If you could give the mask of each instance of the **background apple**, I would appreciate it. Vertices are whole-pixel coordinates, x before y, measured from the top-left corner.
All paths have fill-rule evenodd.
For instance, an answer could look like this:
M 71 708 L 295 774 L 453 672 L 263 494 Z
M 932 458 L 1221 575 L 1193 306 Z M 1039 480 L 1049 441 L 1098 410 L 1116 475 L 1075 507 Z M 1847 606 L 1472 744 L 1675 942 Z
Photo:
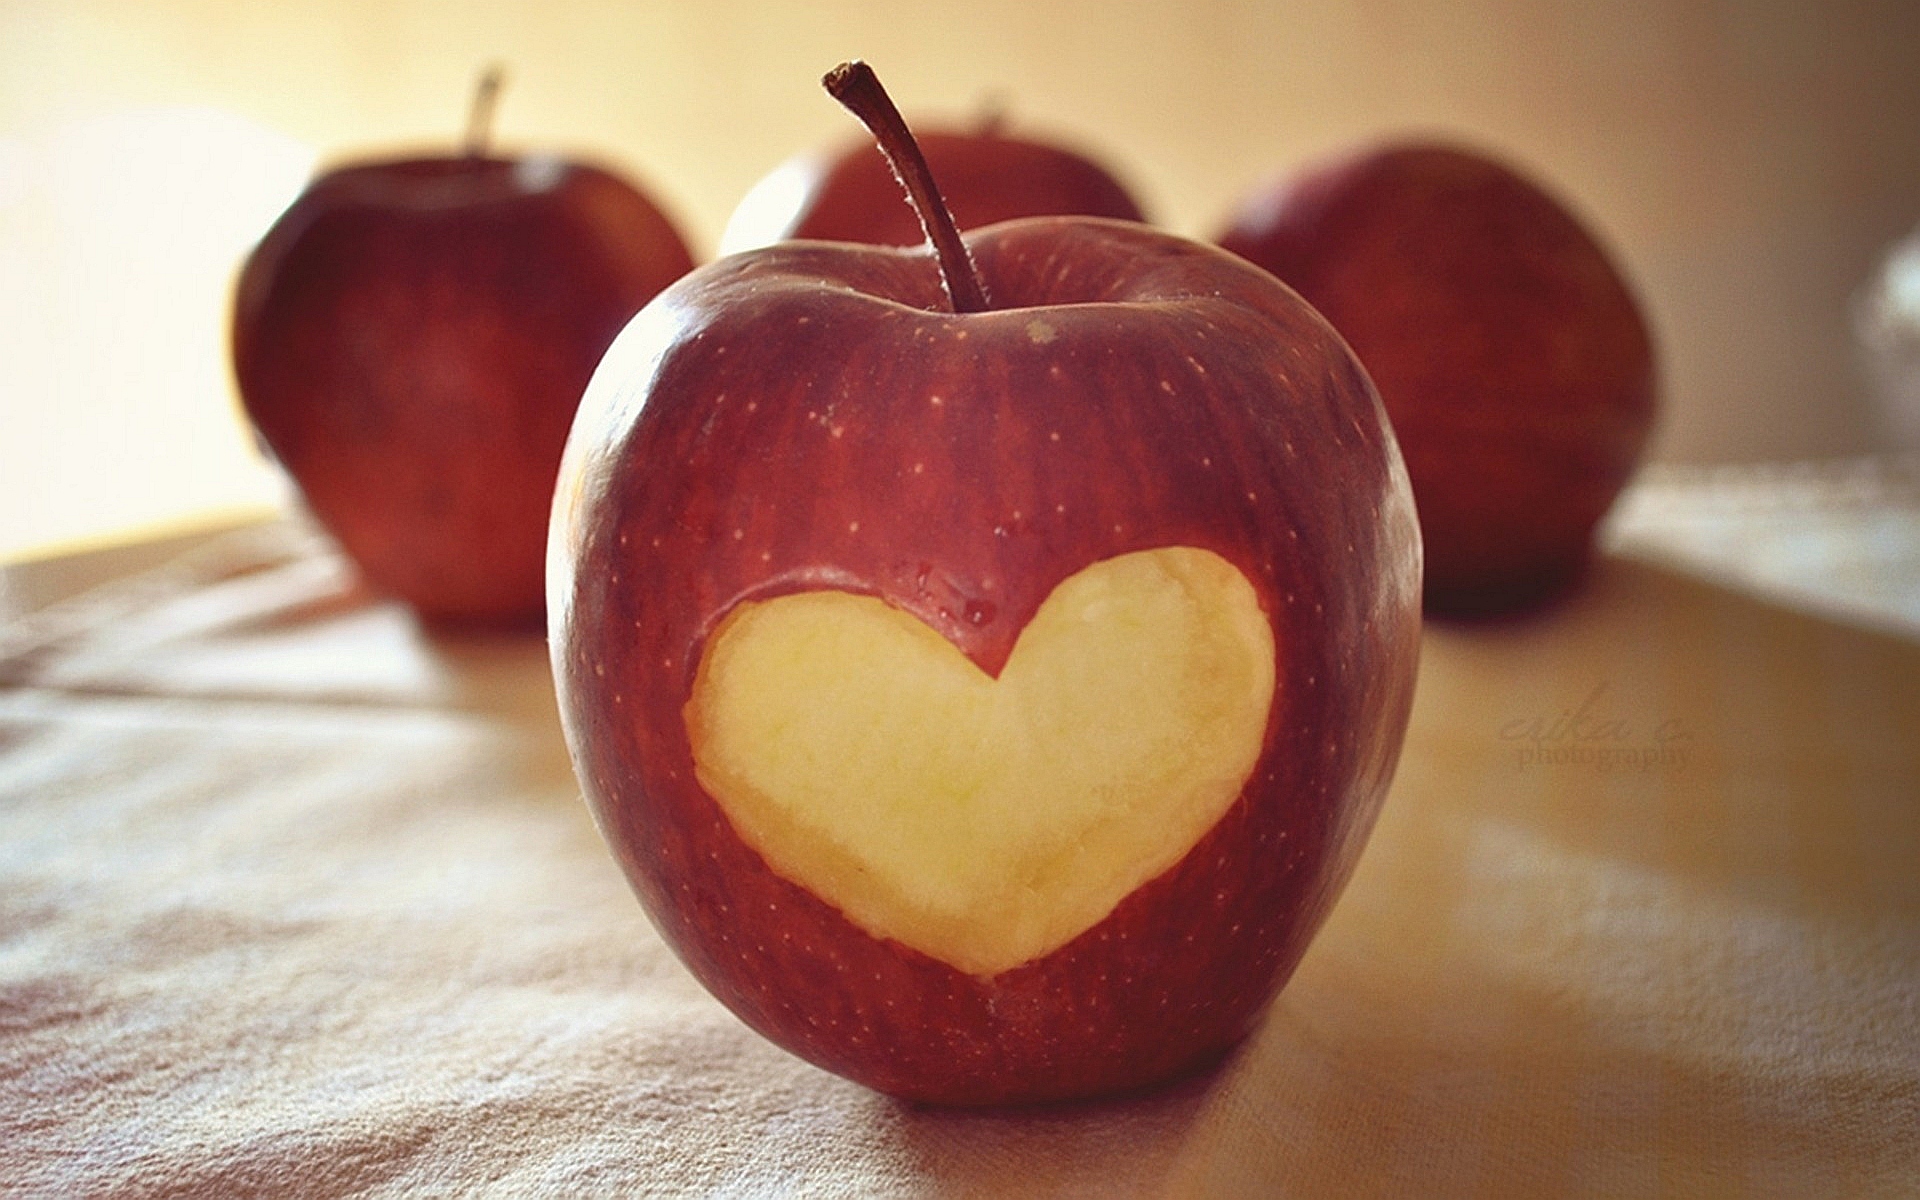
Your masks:
M 920 130 L 915 136 L 959 228 L 969 229 L 1017 217 L 1053 215 L 1085 215 L 1144 221 L 1142 210 L 1127 188 L 1105 168 L 1081 150 L 1007 133 L 996 115 L 972 129 Z M 921 245 L 926 234 L 883 153 L 870 138 L 799 156 L 773 170 L 744 197 L 728 222 L 719 247 L 722 253 L 754 248 L 792 237 L 903 246 Z
M 1271 276 L 1220 250 L 1126 222 L 1086 218 L 1019 219 L 958 237 L 871 73 L 849 65 L 828 83 L 874 126 L 931 218 L 937 252 L 797 241 L 721 259 L 671 286 L 629 325 L 594 376 L 567 447 L 550 540 L 550 644 L 568 745 L 596 817 L 655 924 L 703 983 L 753 1027 L 812 1062 L 901 1097 L 989 1105 L 1099 1094 L 1151 1085 L 1214 1060 L 1241 1038 L 1294 967 L 1356 861 L 1399 754 L 1418 653 L 1420 550 L 1408 483 L 1367 376 L 1329 325 Z
M 1608 253 L 1563 204 L 1511 168 L 1472 150 L 1439 143 L 1406 143 L 1367 148 L 1305 170 L 1256 192 L 1234 215 L 1220 243 L 1290 283 L 1345 335 L 1379 388 L 1407 461 L 1425 538 L 1427 602 L 1435 612 L 1482 613 L 1533 605 L 1570 584 L 1587 560 L 1595 528 L 1640 461 L 1654 417 L 1656 382 L 1652 342 L 1638 302 Z
M 271 229 L 246 261 L 238 282 L 232 325 L 232 358 L 246 413 L 316 514 L 375 587 L 402 597 L 430 619 L 494 623 L 537 622 L 542 612 L 544 541 L 555 473 L 574 410 L 595 364 L 629 316 L 693 264 L 679 233 L 647 197 L 606 169 L 551 157 L 497 158 L 483 153 L 484 113 L 493 89 L 484 83 L 466 154 L 357 161 L 321 173 Z

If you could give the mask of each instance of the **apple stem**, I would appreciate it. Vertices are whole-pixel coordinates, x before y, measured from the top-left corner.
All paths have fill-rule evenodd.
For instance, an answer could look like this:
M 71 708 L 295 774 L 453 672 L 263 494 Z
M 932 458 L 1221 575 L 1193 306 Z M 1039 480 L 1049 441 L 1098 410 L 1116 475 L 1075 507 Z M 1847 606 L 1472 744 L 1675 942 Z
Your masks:
M 486 68 L 476 83 L 474 95 L 470 105 L 464 141 L 464 153 L 471 158 L 485 157 L 490 145 L 494 112 L 505 74 L 501 65 L 494 64 Z
M 837 66 L 821 80 L 827 91 L 867 127 L 903 187 L 934 253 L 950 305 L 955 313 L 983 312 L 989 307 L 983 283 L 922 152 L 905 121 L 873 71 L 863 62 L 856 60 Z

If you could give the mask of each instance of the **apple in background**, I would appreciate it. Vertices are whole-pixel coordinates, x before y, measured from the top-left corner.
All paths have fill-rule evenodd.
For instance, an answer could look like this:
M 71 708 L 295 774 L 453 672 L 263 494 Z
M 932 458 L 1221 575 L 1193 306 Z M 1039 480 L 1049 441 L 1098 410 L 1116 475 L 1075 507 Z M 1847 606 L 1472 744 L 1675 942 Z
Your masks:
M 827 76 L 828 88 L 875 129 L 929 219 L 936 251 L 794 241 L 721 259 L 666 290 L 623 333 L 592 380 L 567 447 L 550 535 L 549 637 L 565 732 L 589 804 L 653 922 L 696 975 L 747 1023 L 803 1058 L 885 1092 L 921 1101 L 986 1106 L 1140 1089 L 1209 1064 L 1241 1038 L 1291 972 L 1356 862 L 1398 758 L 1418 654 L 1420 551 L 1410 492 L 1385 416 L 1362 369 L 1329 325 L 1271 276 L 1218 249 L 1127 222 L 1089 218 L 1018 219 L 959 237 L 872 72 L 850 63 Z
M 1431 141 L 1370 147 L 1309 168 L 1257 191 L 1234 215 L 1219 242 L 1293 286 L 1345 336 L 1380 389 L 1410 472 L 1426 550 L 1426 600 L 1434 613 L 1484 614 L 1532 606 L 1569 587 L 1589 558 L 1595 529 L 1641 460 L 1657 403 L 1654 351 L 1640 305 L 1606 250 L 1562 203 L 1514 170 L 1473 150 Z
M 1077 214 L 1143 222 L 1142 210 L 1125 186 L 1105 168 L 1078 150 L 1005 133 L 996 114 L 971 130 L 918 130 L 915 136 L 958 226 L 964 230 L 1019 217 Z M 871 139 L 847 143 L 833 150 L 802 154 L 769 173 L 740 202 L 723 233 L 719 250 L 724 254 L 800 238 L 901 246 L 919 246 L 926 237 L 884 155 Z
M 659 209 L 630 183 L 600 167 L 548 157 L 501 158 L 484 152 L 484 126 L 497 79 L 482 83 L 466 153 L 352 162 L 321 173 L 261 240 L 240 271 L 232 322 L 232 358 L 245 412 L 315 513 L 375 588 L 401 597 L 429 620 L 507 625 L 539 622 L 543 607 L 544 541 L 554 479 L 574 410 L 597 361 L 629 317 L 693 265 L 683 240 Z

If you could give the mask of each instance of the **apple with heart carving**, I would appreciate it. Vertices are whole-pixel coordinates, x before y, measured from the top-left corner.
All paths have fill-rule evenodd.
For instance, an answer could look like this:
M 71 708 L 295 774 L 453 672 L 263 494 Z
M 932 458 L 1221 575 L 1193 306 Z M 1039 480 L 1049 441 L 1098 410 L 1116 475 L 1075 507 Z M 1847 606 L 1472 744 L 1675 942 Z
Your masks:
M 870 124 L 930 220 L 932 251 L 796 241 L 719 260 L 663 292 L 617 338 L 584 397 L 564 458 L 548 550 L 551 647 L 568 746 L 594 814 L 657 928 L 707 987 L 754 1028 L 812 1062 L 902 1098 L 970 1106 L 1080 1097 L 1142 1088 L 1211 1063 L 1240 1040 L 1293 969 L 1355 863 L 1396 763 L 1411 700 L 1419 641 L 1420 547 L 1409 487 L 1378 399 L 1359 364 L 1324 320 L 1270 275 L 1223 251 L 1129 222 L 1035 217 L 958 235 L 898 115 L 867 69 L 851 63 L 828 74 L 828 89 Z

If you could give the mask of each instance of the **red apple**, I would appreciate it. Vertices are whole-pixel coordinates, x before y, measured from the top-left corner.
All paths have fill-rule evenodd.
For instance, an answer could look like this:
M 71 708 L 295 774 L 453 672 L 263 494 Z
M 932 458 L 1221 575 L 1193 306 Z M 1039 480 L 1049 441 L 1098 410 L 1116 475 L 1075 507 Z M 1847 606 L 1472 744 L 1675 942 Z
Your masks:
M 915 136 L 958 226 L 964 230 L 1023 216 L 1085 215 L 1144 221 L 1140 207 L 1119 179 L 1083 151 L 1050 142 L 1009 135 L 995 117 L 972 129 L 920 130 Z M 798 156 L 772 171 L 745 196 L 729 221 L 720 243 L 724 254 L 790 239 L 816 239 L 914 247 L 925 241 L 921 225 L 880 149 L 870 139 Z
M 626 321 L 662 288 L 692 268 L 686 245 L 660 210 L 631 184 L 602 167 L 550 157 L 493 158 L 474 145 L 467 154 L 370 160 L 339 165 L 316 178 L 252 251 L 239 278 L 232 324 L 232 359 L 245 410 L 310 507 L 375 587 L 401 597 L 429 619 L 505 624 L 540 621 L 546 524 L 555 474 L 574 410 L 596 363 Z
M 1089 218 L 1026 218 L 957 236 L 872 74 L 853 64 L 828 75 L 829 88 L 871 122 L 929 212 L 937 252 L 798 241 L 723 259 L 674 284 L 636 317 L 595 374 L 568 443 L 550 536 L 550 637 L 564 728 L 594 814 L 654 923 L 706 987 L 751 1025 L 800 1056 L 880 1090 L 917 1100 L 978 1106 L 1139 1089 L 1210 1063 L 1240 1039 L 1291 972 L 1354 865 L 1394 768 L 1409 708 L 1418 650 L 1420 551 L 1409 489 L 1386 420 L 1363 370 L 1328 324 L 1269 275 L 1217 249 L 1131 223 Z
M 1484 613 L 1530 606 L 1566 588 L 1589 559 L 1594 530 L 1639 463 L 1654 419 L 1656 385 L 1653 346 L 1639 303 L 1606 249 L 1561 202 L 1513 169 L 1471 150 L 1434 142 L 1372 147 L 1331 160 L 1260 189 L 1235 214 L 1220 243 L 1291 284 L 1344 334 L 1378 386 L 1407 460 L 1426 545 L 1426 601 L 1434 612 Z

